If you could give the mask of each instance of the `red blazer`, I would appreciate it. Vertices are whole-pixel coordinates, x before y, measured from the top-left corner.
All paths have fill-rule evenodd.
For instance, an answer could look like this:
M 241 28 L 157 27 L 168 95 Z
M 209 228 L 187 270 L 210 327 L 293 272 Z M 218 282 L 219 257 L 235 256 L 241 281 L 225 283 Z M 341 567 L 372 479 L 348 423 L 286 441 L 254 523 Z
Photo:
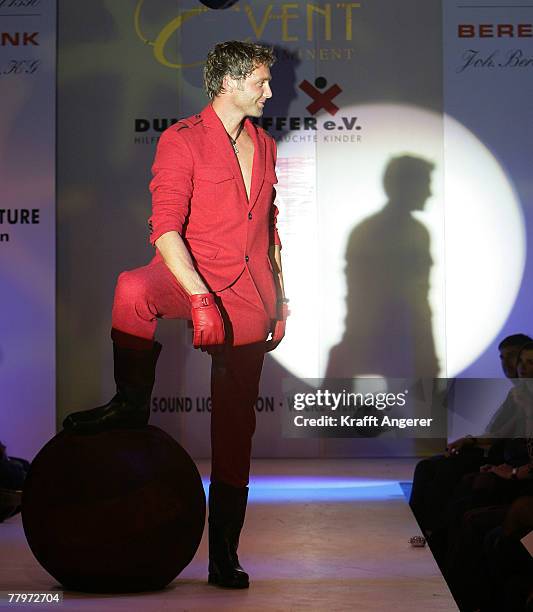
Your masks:
M 210 104 L 201 113 L 181 121 L 164 131 L 160 137 L 152 170 L 153 176 L 150 186 L 153 213 L 149 220 L 152 245 L 164 233 L 174 230 L 180 233 L 189 249 L 198 271 L 212 291 L 219 292 L 235 282 L 247 266 L 271 318 L 275 318 L 276 291 L 272 268 L 268 255 L 269 245 L 280 243 L 276 227 L 277 208 L 274 204 L 276 177 L 275 169 L 276 155 L 275 141 L 262 128 L 255 126 L 247 117 L 244 126 L 254 143 L 254 156 L 250 195 L 248 200 L 238 161 L 223 125 Z

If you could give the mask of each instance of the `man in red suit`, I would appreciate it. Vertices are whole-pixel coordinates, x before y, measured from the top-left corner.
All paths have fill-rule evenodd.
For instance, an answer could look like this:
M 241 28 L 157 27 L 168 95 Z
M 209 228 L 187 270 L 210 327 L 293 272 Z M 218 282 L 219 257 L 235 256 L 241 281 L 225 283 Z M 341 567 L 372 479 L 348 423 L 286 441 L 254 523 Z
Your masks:
M 206 87 L 211 103 L 200 113 L 179 122 L 163 132 L 156 151 L 151 185 L 153 213 L 149 221 L 151 242 L 156 248 L 155 258 L 146 266 L 119 274 L 112 313 L 112 333 L 117 393 L 108 404 L 88 411 L 71 414 L 64 420 L 64 428 L 79 433 L 118 427 L 137 427 L 148 423 L 150 398 L 155 378 L 155 366 L 161 347 L 154 339 L 158 317 L 192 319 L 194 347 L 210 352 L 212 359 L 211 391 L 212 403 L 211 426 L 212 465 L 209 501 L 209 583 L 234 588 L 248 587 L 248 576 L 238 563 L 237 548 L 246 510 L 252 436 L 255 428 L 255 403 L 265 351 L 273 350 L 283 338 L 288 311 L 283 286 L 279 239 L 276 228 L 275 183 L 276 142 L 248 118 L 261 116 L 266 102 L 272 95 L 270 68 L 274 61 L 272 50 L 260 45 L 234 41 L 218 44 L 208 55 L 204 74 Z

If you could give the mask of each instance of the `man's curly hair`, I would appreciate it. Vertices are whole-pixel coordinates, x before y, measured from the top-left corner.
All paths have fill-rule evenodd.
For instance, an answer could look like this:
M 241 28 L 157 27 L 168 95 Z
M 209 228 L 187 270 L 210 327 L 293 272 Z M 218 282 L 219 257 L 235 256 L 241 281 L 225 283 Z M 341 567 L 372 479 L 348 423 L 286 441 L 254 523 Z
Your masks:
M 238 41 L 227 41 L 216 45 L 208 54 L 204 70 L 204 81 L 207 94 L 211 100 L 223 91 L 223 78 L 227 75 L 236 80 L 242 80 L 249 76 L 259 65 L 263 64 L 269 67 L 275 62 L 275 57 L 272 49 L 263 45 Z

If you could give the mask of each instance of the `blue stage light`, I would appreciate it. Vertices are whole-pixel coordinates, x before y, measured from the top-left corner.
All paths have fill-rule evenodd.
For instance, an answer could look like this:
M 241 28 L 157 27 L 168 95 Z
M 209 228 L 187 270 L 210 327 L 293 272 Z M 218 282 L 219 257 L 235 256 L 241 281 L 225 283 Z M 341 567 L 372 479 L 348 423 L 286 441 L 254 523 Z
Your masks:
M 401 499 L 405 498 L 399 482 L 395 480 L 359 478 L 346 478 L 315 476 L 256 476 L 251 478 L 249 498 L 249 503 L 288 503 L 315 502 L 319 503 L 336 502 L 368 501 Z M 207 493 L 209 483 L 208 479 L 204 479 L 204 487 Z

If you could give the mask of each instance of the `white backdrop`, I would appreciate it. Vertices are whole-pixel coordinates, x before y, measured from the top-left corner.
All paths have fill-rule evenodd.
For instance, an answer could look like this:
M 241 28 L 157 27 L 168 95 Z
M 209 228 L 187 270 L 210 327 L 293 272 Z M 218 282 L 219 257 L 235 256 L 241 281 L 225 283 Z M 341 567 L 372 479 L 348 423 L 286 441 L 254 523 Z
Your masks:
M 20 7 L 7 2 L 0 3 L 1 42 L 0 51 L 0 351 L 0 439 L 7 447 L 8 455 L 31 458 L 55 432 L 55 83 L 56 61 L 56 0 L 36 0 L 27 6 Z

